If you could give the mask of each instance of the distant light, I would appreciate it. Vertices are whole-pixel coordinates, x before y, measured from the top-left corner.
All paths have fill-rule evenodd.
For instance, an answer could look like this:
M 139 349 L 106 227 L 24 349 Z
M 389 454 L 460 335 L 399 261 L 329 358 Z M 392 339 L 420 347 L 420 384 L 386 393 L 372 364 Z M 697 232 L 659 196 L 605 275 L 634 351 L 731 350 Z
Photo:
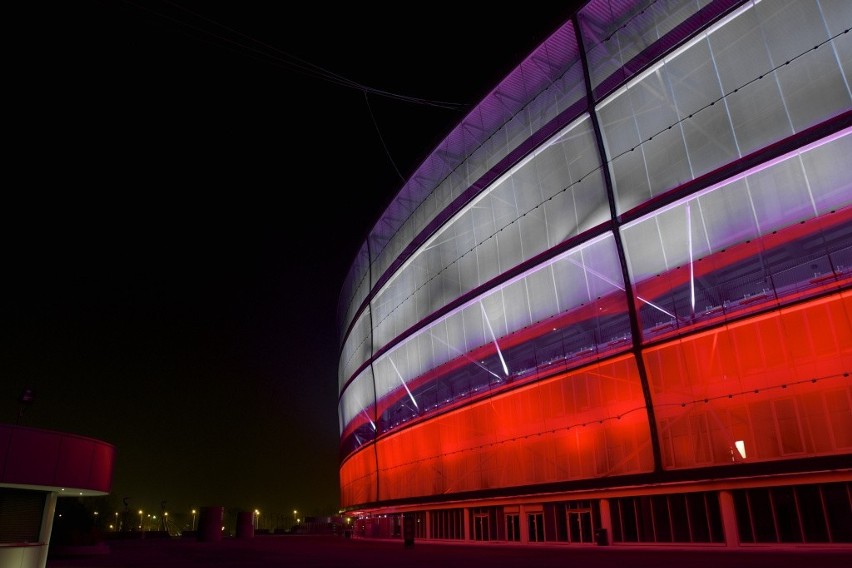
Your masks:
M 25 388 L 19 398 L 19 402 L 23 404 L 32 404 L 34 400 L 34 394 L 33 389 L 29 388 Z

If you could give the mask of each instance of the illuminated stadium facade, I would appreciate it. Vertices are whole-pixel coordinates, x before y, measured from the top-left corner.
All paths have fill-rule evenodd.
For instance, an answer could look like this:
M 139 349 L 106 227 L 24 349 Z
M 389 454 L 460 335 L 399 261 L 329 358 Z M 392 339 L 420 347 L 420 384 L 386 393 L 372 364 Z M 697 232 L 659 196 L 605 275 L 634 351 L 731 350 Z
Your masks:
M 845 0 L 591 0 L 582 6 L 469 113 L 421 165 L 376 223 L 353 262 L 340 296 L 339 414 L 341 437 L 341 504 L 354 520 L 356 536 L 397 536 L 410 520 L 416 538 L 581 544 L 694 543 L 726 547 L 790 544 L 848 546 L 852 543 L 852 179 L 852 3 Z

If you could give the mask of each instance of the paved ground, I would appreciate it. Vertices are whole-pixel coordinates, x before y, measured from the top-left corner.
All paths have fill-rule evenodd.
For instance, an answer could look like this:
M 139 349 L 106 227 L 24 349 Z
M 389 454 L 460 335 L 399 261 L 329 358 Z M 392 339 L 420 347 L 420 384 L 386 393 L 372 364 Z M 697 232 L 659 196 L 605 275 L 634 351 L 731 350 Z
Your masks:
M 110 553 L 76 558 L 49 557 L 47 568 L 272 568 L 283 567 L 306 568 L 373 568 L 387 566 L 395 568 L 501 568 L 533 566 L 539 568 L 580 566 L 584 568 L 657 568 L 661 566 L 678 566 L 692 568 L 849 568 L 852 564 L 852 548 L 841 550 L 822 549 L 798 550 L 793 548 L 782 550 L 752 549 L 740 551 L 647 547 L 597 547 L 579 548 L 555 545 L 471 544 L 441 544 L 418 542 L 406 549 L 402 541 L 382 541 L 326 536 L 257 536 L 251 539 L 224 539 L 219 542 L 199 542 L 189 539 L 119 541 L 109 542 Z

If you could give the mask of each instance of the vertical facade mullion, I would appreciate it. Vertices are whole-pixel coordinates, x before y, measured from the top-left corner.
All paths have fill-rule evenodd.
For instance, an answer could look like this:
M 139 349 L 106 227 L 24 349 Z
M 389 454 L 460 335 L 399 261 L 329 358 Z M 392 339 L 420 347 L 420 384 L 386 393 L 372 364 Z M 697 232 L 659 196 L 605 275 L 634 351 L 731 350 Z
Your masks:
M 608 164 L 608 159 L 601 130 L 595 109 L 595 99 L 591 82 L 590 70 L 577 12 L 572 15 L 572 22 L 577 43 L 586 88 L 587 110 L 590 117 L 598 151 L 610 213 L 610 225 L 613 235 L 624 284 L 632 341 L 632 350 L 641 384 L 648 419 L 650 440 L 655 472 L 662 472 L 662 458 L 649 382 L 642 354 L 641 331 L 639 323 L 638 310 L 634 300 L 624 247 L 619 230 L 620 223 L 618 218 L 613 186 Z
M 370 347 L 369 356 L 371 375 L 371 381 L 373 388 L 373 408 L 372 412 L 375 425 L 373 435 L 372 448 L 376 472 L 375 481 L 375 489 L 376 501 L 380 501 L 380 474 L 378 452 L 377 448 L 378 426 L 379 422 L 378 417 L 375 360 L 374 354 L 375 352 L 375 331 L 373 319 L 372 298 L 368 298 L 367 304 L 367 308 L 369 315 L 369 327 Z M 372 290 L 372 255 L 369 234 L 366 240 L 367 254 L 367 278 L 369 279 L 368 290 Z

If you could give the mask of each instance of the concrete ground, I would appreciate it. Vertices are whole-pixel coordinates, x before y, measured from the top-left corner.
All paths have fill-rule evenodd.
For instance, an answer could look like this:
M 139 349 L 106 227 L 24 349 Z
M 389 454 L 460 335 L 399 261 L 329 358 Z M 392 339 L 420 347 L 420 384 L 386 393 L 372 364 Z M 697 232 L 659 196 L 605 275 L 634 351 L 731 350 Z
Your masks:
M 585 568 L 657 568 L 661 566 L 680 566 L 692 568 L 849 568 L 852 564 L 852 547 L 841 549 L 822 548 L 805 550 L 800 548 L 773 549 L 761 548 L 735 551 L 705 548 L 625 546 L 587 547 L 570 547 L 563 545 L 521 545 L 500 543 L 475 544 L 416 542 L 409 548 L 400 541 L 352 539 L 335 536 L 282 535 L 278 536 L 258 536 L 248 539 L 226 538 L 219 542 L 200 542 L 188 538 L 114 541 L 108 543 L 109 553 L 75 557 L 49 557 L 46 568 L 274 568 L 279 567 L 312 568 L 338 567 L 353 568 L 374 568 L 386 566 L 397 568 L 503 568 L 532 566 L 539 568 L 581 566 Z

